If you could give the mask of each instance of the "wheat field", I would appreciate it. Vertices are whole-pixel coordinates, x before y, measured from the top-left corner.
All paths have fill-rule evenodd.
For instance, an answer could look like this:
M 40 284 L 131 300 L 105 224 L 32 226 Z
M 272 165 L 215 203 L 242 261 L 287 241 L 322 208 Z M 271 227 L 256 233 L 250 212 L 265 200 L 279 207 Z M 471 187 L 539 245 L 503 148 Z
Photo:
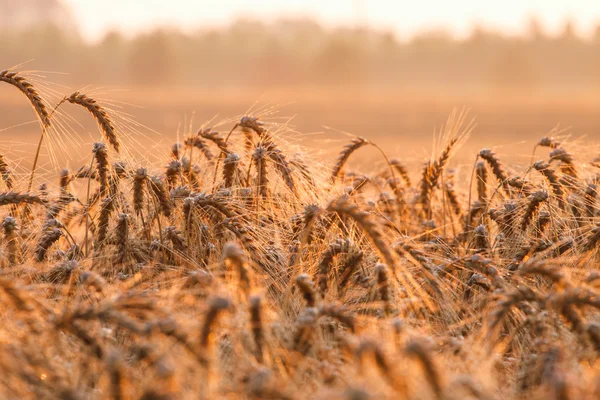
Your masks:
M 600 341 L 598 248 L 600 244 L 600 211 L 597 197 L 600 163 L 593 150 L 560 134 L 545 136 L 527 146 L 525 163 L 506 162 L 490 146 L 460 156 L 468 161 L 455 164 L 458 149 L 469 149 L 469 136 L 478 129 L 467 112 L 455 110 L 437 133 L 429 158 L 416 161 L 399 158 L 375 138 L 351 136 L 335 158 L 319 158 L 302 147 L 287 124 L 250 114 L 183 128 L 176 143 L 150 145 L 136 136 L 142 125 L 116 107 L 82 91 L 67 94 L 26 73 L 4 71 L 0 73 L 1 90 L 18 90 L 37 116 L 39 129 L 34 153 L 0 155 L 0 398 L 121 399 L 263 398 L 272 399 L 332 398 L 349 399 L 596 399 L 600 397 Z M 92 143 L 79 143 L 74 135 L 83 116 L 97 125 Z M 57 161 L 73 146 L 82 154 L 73 168 L 60 170 Z M 352 161 L 367 151 L 377 161 L 356 169 Z M 50 149 L 50 161 L 38 162 L 43 149 Z

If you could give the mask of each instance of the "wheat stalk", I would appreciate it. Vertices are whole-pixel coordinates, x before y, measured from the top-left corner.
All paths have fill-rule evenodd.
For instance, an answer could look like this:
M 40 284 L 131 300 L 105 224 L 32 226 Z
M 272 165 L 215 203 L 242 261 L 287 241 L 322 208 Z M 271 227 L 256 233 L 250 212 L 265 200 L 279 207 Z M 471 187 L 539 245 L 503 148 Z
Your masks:
M 98 104 L 96 100 L 80 92 L 75 92 L 66 98 L 66 101 L 72 104 L 78 105 L 86 109 L 96 120 L 106 140 L 110 143 L 114 150 L 118 153 L 120 149 L 120 142 L 116 133 L 116 130 L 110 117 L 105 108 Z

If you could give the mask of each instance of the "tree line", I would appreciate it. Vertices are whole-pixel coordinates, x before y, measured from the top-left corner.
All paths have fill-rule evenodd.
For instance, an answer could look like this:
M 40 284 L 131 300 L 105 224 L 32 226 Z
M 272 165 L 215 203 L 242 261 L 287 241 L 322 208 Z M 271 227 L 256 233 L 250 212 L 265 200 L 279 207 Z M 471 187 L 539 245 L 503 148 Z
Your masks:
M 199 29 L 194 33 L 185 33 L 172 29 L 158 29 L 132 37 L 125 36 L 118 32 L 110 32 L 97 43 L 88 43 L 75 31 L 52 24 L 42 24 L 22 30 L 0 30 L 0 64 L 8 67 L 34 58 L 27 68 L 47 71 L 68 72 L 71 83 L 84 83 L 142 85 L 189 85 L 208 88 L 226 85 L 349 85 L 410 87 L 517 88 L 532 90 L 548 89 L 552 90 L 600 87 L 600 26 L 592 37 L 584 38 L 575 35 L 572 24 L 566 23 L 562 34 L 549 36 L 533 20 L 527 35 L 509 36 L 476 27 L 468 38 L 456 39 L 444 31 L 431 31 L 420 34 L 407 41 L 399 41 L 392 33 L 362 28 L 327 29 L 310 20 L 283 20 L 268 24 L 252 20 L 239 20 L 226 27 L 215 29 Z

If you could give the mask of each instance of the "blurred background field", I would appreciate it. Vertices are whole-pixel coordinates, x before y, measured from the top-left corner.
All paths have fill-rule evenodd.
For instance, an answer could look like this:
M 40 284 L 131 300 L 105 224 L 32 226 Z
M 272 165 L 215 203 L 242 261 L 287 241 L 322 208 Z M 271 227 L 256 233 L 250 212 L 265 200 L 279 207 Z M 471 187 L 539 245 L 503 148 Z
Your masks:
M 332 26 L 305 16 L 283 16 L 264 18 L 240 16 L 217 25 L 199 19 L 196 28 L 183 30 L 160 24 L 131 32 L 110 29 L 91 38 L 71 2 L 25 0 L 17 2 L 0 0 L 0 69 L 15 67 L 21 71 L 35 70 L 39 81 L 51 82 L 45 88 L 62 94 L 81 89 L 94 91 L 100 99 L 114 103 L 144 125 L 145 140 L 173 142 L 192 118 L 193 126 L 250 112 L 272 121 L 287 122 L 302 145 L 321 151 L 336 150 L 348 139 L 343 132 L 370 137 L 395 155 L 418 159 L 430 154 L 433 134 L 454 108 L 468 108 L 478 124 L 464 151 L 471 152 L 492 143 L 501 145 L 497 152 L 513 157 L 530 152 L 520 148 L 557 128 L 574 139 L 585 136 L 591 144 L 600 139 L 600 26 L 581 33 L 576 22 L 566 16 L 560 27 L 549 33 L 542 21 L 531 15 L 520 32 L 508 32 L 475 23 L 466 34 L 456 35 L 450 30 L 428 26 L 408 37 L 399 37 L 393 30 L 361 21 L 360 15 L 353 21 Z M 0 146 L 24 157 L 35 147 L 38 131 L 32 111 L 16 91 L 6 88 L 0 92 Z M 94 126 L 86 122 L 78 129 L 85 143 Z M 361 2 L 352 3 L 360 14 Z

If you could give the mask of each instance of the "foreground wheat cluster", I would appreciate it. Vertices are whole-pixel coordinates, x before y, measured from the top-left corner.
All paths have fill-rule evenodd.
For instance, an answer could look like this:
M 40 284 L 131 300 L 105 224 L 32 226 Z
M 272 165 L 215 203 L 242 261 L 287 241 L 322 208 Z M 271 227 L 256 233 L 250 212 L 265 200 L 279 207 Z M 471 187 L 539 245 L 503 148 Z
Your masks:
M 342 149 L 334 165 L 321 165 L 285 148 L 285 131 L 247 115 L 222 133 L 205 128 L 164 150 L 162 165 L 140 165 L 127 158 L 111 113 L 90 96 L 76 91 L 52 107 L 21 74 L 4 70 L 0 80 L 19 89 L 33 105 L 44 134 L 55 124 L 54 111 L 67 103 L 85 108 L 96 120 L 100 134 L 90 150 L 90 162 L 75 171 L 62 170 L 52 183 L 38 175 L 39 189 L 31 189 L 31 179 L 19 179 L 8 156 L 0 155 L 1 270 L 0 393 L 1 398 L 123 399 L 238 398 L 300 399 L 309 398 L 503 399 L 516 398 L 596 399 L 600 397 L 600 323 L 598 319 L 600 274 L 596 268 L 600 226 L 596 186 L 600 164 L 575 159 L 566 146 L 553 137 L 544 137 L 533 149 L 541 159 L 520 170 L 504 165 L 494 151 L 483 149 L 459 186 L 449 159 L 471 130 L 454 114 L 446 128 L 441 151 L 424 165 L 408 165 L 388 157 L 374 142 L 357 137 Z M 352 173 L 347 160 L 367 146 L 381 153 L 383 169 Z

